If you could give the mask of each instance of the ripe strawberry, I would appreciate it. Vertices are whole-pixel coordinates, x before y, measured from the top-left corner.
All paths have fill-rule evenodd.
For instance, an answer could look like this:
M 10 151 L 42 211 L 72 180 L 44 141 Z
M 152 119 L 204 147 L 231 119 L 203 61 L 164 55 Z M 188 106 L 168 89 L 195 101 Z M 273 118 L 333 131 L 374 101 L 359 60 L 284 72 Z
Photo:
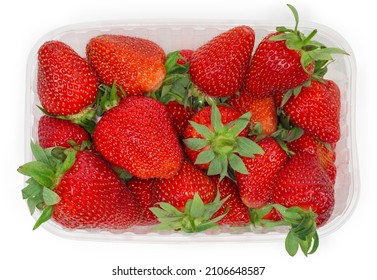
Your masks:
M 251 208 L 259 208 L 264 206 L 270 201 L 277 178 L 279 172 L 284 166 L 288 160 L 288 157 L 286 153 L 274 139 L 270 137 L 266 137 L 258 142 L 258 145 L 264 150 L 264 154 L 255 156 L 254 158 L 243 158 L 244 163 L 249 173 L 247 174 L 243 174 L 236 172 L 236 178 L 240 196 L 244 204 Z
M 277 130 L 277 116 L 275 103 L 273 98 L 269 97 L 262 99 L 254 99 L 251 94 L 245 91 L 241 91 L 240 95 L 235 95 L 228 99 L 227 102 L 229 104 L 235 109 L 242 113 L 250 112 L 251 116 L 250 120 L 254 128 L 258 128 L 258 122 L 261 127 L 261 131 L 258 133 L 258 131 L 254 131 L 254 135 L 255 134 L 261 134 L 269 136 Z
M 74 141 L 79 147 L 85 141 L 90 141 L 90 136 L 82 127 L 67 120 L 59 119 L 45 115 L 40 118 L 38 125 L 38 139 L 39 143 L 42 148 L 48 148 L 52 147 L 59 146 L 67 148 L 71 147 L 70 141 Z
M 28 181 L 28 186 L 23 189 L 23 197 L 28 200 L 28 204 L 32 215 L 36 208 L 44 210 L 36 223 L 34 229 L 52 217 L 58 223 L 67 228 L 84 229 L 124 230 L 135 224 L 140 219 L 140 208 L 135 198 L 106 162 L 100 157 L 88 151 L 76 151 L 71 148 L 64 150 L 57 148 L 52 152 L 47 152 L 37 145 L 32 144 L 32 148 L 36 161 L 30 162 L 20 167 L 18 171 L 23 174 L 31 177 Z
M 184 134 L 184 132 L 189 123 L 189 121 L 192 117 L 194 113 L 192 109 L 190 107 L 186 107 L 176 101 L 171 101 L 166 104 L 166 106 L 170 114 L 171 119 L 175 130 L 180 138 L 182 138 Z
M 308 80 L 314 69 L 314 64 L 310 64 L 304 68 L 301 63 L 301 55 L 299 51 L 287 48 L 286 41 L 275 41 L 270 39 L 283 33 L 278 32 L 270 34 L 264 38 L 258 46 L 253 56 L 245 78 L 245 90 L 255 99 L 262 99 L 273 96 L 278 93 L 284 91 L 284 92 L 301 85 Z
M 263 153 L 263 150 L 253 141 L 245 137 L 248 132 L 247 128 L 250 118 L 250 112 L 240 116 L 239 112 L 232 108 L 224 106 L 218 106 L 214 105 L 211 107 L 208 106 L 196 113 L 189 122 L 190 124 L 186 129 L 184 135 L 185 150 L 190 160 L 203 169 L 208 169 L 207 174 L 212 175 L 220 174 L 221 179 L 224 178 L 228 171 L 228 163 L 235 170 L 242 173 L 248 173 L 239 155 L 247 157 L 252 157 L 256 154 Z
M 157 179 L 153 189 L 155 197 L 155 201 L 160 202 L 167 202 L 179 210 L 183 211 L 188 200 L 193 199 L 196 193 L 199 195 L 204 203 L 209 203 L 213 201 L 216 195 L 216 186 L 203 172 L 198 169 L 187 160 L 185 159 L 182 164 L 182 167 L 176 175 L 167 179 Z
M 343 50 L 332 48 L 327 48 L 322 44 L 312 39 L 318 31 L 314 30 L 307 37 L 297 29 L 298 25 L 298 14 L 295 8 L 288 4 L 288 6 L 294 15 L 296 23 L 294 30 L 283 27 L 278 27 L 277 32 L 267 35 L 258 46 L 252 58 L 250 66 L 247 71 L 244 88 L 248 92 L 256 99 L 262 99 L 282 92 L 286 92 L 295 88 L 299 89 L 312 76 L 323 76 L 327 70 L 326 65 L 328 61 L 332 60 L 331 54 L 335 53 L 346 54 Z
M 295 153 L 303 153 L 308 154 L 314 156 L 318 159 L 321 166 L 325 169 L 329 176 L 332 182 L 335 182 L 336 176 L 336 168 L 335 163 L 336 155 L 333 149 L 327 145 L 322 143 L 313 137 L 307 134 L 303 134 L 301 137 L 293 141 L 287 143 L 288 148 Z
M 179 55 L 182 57 L 177 60 L 177 64 L 182 65 L 183 65 L 190 62 L 192 56 L 194 52 L 193 50 L 189 49 L 184 49 L 179 51 Z
M 91 39 L 87 45 L 86 50 L 88 61 L 100 78 L 102 82 L 110 86 L 116 81 L 117 85 L 123 88 L 128 96 L 139 95 L 158 89 L 162 82 L 165 76 L 165 68 L 164 66 L 165 54 L 161 47 L 150 40 L 120 35 L 116 35 L 104 34 Z
M 152 225 L 158 223 L 157 217 L 148 209 L 154 206 L 156 202 L 152 190 L 155 183 L 155 179 L 143 179 L 136 177 L 132 177 L 127 183 L 128 189 L 132 192 L 136 199 L 139 203 L 141 208 L 141 218 L 137 225 Z
M 38 52 L 38 74 L 37 81 L 38 95 L 43 108 L 48 114 L 55 115 L 66 116 L 81 113 L 90 105 L 93 103 L 96 97 L 98 85 L 98 80 L 96 76 L 90 68 L 86 60 L 78 55 L 73 49 L 64 43 L 59 41 L 48 41 L 41 46 Z
M 321 226 L 329 219 L 334 207 L 334 186 L 329 176 L 319 163 L 316 158 L 308 154 L 295 154 L 280 172 L 272 196 L 272 201 L 287 207 L 297 206 L 305 210 L 311 209 L 312 211 L 318 215 L 316 222 L 317 226 Z
M 338 86 L 332 81 L 328 80 L 324 80 L 321 82 L 313 80 L 309 87 L 303 87 L 299 95 L 295 97 L 293 96 L 289 99 L 283 108 L 285 114 L 289 116 L 291 123 L 303 129 L 307 133 L 319 139 L 320 141 L 330 143 L 336 143 L 340 137 L 340 124 L 339 120 L 340 116 L 340 92 Z
M 237 185 L 233 182 L 230 178 L 226 177 L 222 180 L 220 180 L 219 176 L 211 176 L 210 178 L 217 186 L 220 193 L 220 199 L 224 199 L 229 197 L 215 214 L 212 218 L 215 218 L 225 213 L 227 214 L 217 223 L 221 225 L 244 226 L 250 224 L 250 218 L 248 208 L 242 201 L 239 194 Z M 226 213 L 228 207 L 229 211 Z
M 183 157 L 183 152 L 176 134 L 173 127 L 166 107 L 160 102 L 150 98 L 142 96 L 135 96 L 122 99 L 119 105 L 107 111 L 99 121 L 94 131 L 94 139 L 95 145 L 98 150 L 108 161 L 125 169 L 130 173 L 135 176 L 145 179 L 156 177 L 165 178 L 174 176 L 180 168 Z
M 222 33 L 197 49 L 193 54 L 190 61 L 190 67 L 189 71 L 192 81 L 200 92 L 210 96 L 221 97 L 231 96 L 239 90 L 242 84 L 248 65 L 249 65 L 254 44 L 255 36 L 253 29 L 247 26 L 238 26 Z

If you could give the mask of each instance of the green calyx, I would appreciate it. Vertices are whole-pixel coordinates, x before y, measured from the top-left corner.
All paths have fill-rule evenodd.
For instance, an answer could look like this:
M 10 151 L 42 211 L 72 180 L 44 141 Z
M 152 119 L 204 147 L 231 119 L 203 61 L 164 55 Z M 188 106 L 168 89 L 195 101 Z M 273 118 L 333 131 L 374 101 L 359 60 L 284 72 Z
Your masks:
M 290 116 L 287 116 L 281 108 L 280 107 L 277 111 L 278 121 L 279 119 L 277 130 L 271 135 L 279 144 L 282 148 L 288 155 L 288 156 L 292 156 L 294 153 L 290 150 L 289 149 L 286 143 L 294 141 L 298 139 L 304 134 L 304 130 L 301 128 L 292 124 L 290 121 Z
M 237 119 L 224 125 L 221 120 L 221 115 L 217 106 L 213 103 L 211 110 L 211 129 L 205 125 L 203 125 L 190 121 L 190 125 L 201 135 L 201 138 L 188 138 L 183 140 L 189 149 L 197 151 L 198 150 L 202 150 L 198 155 L 194 164 L 205 164 L 210 163 L 207 173 L 209 175 L 220 175 L 220 180 L 224 178 L 227 174 L 229 165 L 233 170 L 243 174 L 248 174 L 247 169 L 241 157 L 249 157 L 253 158 L 256 154 L 264 154 L 263 150 L 258 144 L 246 137 L 239 136 L 240 133 L 249 125 L 251 114 L 250 112 L 246 113 Z
M 317 215 L 311 209 L 305 210 L 296 206 L 288 208 L 278 204 L 270 204 L 259 209 L 253 209 L 249 211 L 254 225 L 259 225 L 265 227 L 289 226 L 290 228 L 285 240 L 285 248 L 289 255 L 294 256 L 300 247 L 305 256 L 312 254 L 316 251 L 319 245 L 319 237 L 316 228 L 316 221 Z M 278 211 L 283 220 L 277 221 L 266 220 L 262 218 L 270 212 L 273 208 Z
M 220 193 L 218 192 L 216 197 L 212 203 L 205 204 L 196 192 L 193 199 L 187 201 L 183 213 L 169 203 L 163 202 L 157 203 L 158 207 L 151 207 L 150 209 L 157 218 L 160 224 L 153 228 L 155 230 L 166 230 L 183 231 L 187 233 L 199 232 L 218 227 L 217 221 L 219 221 L 228 213 L 229 209 L 228 209 L 221 215 L 212 219 L 212 217 L 221 207 L 228 198 L 220 199 Z
M 35 160 L 27 163 L 18 168 L 18 172 L 30 178 L 26 181 L 27 185 L 22 190 L 22 197 L 27 200 L 27 203 L 32 216 L 37 208 L 42 211 L 42 213 L 36 222 L 33 228 L 34 229 L 38 228 L 43 223 L 50 219 L 52 215 L 54 205 L 60 202 L 60 197 L 53 191 L 66 171 L 71 168 L 75 161 L 77 152 L 74 148 L 65 149 L 58 147 L 43 149 L 36 143 L 31 142 L 31 149 Z
M 187 106 L 191 108 L 195 107 L 193 98 L 189 98 L 189 89 L 191 86 L 191 81 L 188 72 L 189 68 L 188 63 L 182 64 L 177 63 L 178 59 L 184 60 L 185 58 L 180 55 L 180 51 L 175 51 L 168 54 L 166 58 L 165 63 L 166 75 L 160 88 L 153 92 L 149 93 L 149 96 L 165 104 L 171 101 L 176 101 L 183 105 Z
M 339 54 L 348 55 L 347 51 L 337 48 L 328 48 L 320 42 L 313 40 L 318 30 L 314 30 L 307 36 L 298 30 L 299 17 L 297 11 L 292 5 L 288 4 L 287 5 L 292 12 L 294 16 L 295 20 L 295 29 L 290 29 L 282 26 L 275 28 L 280 34 L 270 37 L 269 40 L 274 41 L 285 41 L 288 49 L 299 51 L 301 55 L 301 64 L 304 70 L 313 77 L 320 80 L 325 75 L 327 71 L 327 67 L 328 63 L 334 60 L 332 56 L 334 54 Z M 312 63 L 314 63 L 314 72 L 308 72 L 308 66 Z
M 101 116 L 106 112 L 112 108 L 117 106 L 122 98 L 126 97 L 126 93 L 122 87 L 117 85 L 115 80 L 111 87 L 105 84 L 101 84 L 99 88 L 99 91 L 95 102 L 96 106 L 96 112 L 95 110 L 96 115 Z M 118 94 L 120 90 L 121 94 Z
M 165 61 L 166 75 L 160 88 L 155 91 L 148 94 L 151 97 L 165 104 L 171 101 L 176 101 L 181 104 L 194 110 L 202 108 L 209 104 L 209 105 L 222 103 L 220 99 L 202 94 L 192 82 L 189 73 L 189 63 L 181 64 L 177 63 L 178 60 L 185 60 L 185 58 L 180 55 L 180 51 L 175 51 L 168 54 Z

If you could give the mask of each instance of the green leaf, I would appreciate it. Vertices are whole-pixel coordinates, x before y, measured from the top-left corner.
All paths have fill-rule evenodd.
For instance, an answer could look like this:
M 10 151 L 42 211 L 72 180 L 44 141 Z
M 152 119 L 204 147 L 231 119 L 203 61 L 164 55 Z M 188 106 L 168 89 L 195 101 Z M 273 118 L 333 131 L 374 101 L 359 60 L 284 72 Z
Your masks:
M 158 207 L 150 207 L 149 210 L 158 218 L 168 217 L 170 214 L 170 213 Z
M 313 241 L 314 241 L 312 245 L 311 249 L 308 253 L 308 254 L 312 254 L 315 253 L 319 246 L 319 237 L 317 232 L 315 232 L 313 237 Z
M 188 139 L 184 139 L 183 141 L 189 149 L 195 151 L 203 149 L 205 147 L 210 145 L 210 141 L 202 138 L 186 138 Z
M 173 215 L 181 216 L 183 213 L 176 208 L 170 204 L 165 202 L 160 202 L 158 203 L 157 203 L 162 209 Z
M 293 232 L 289 232 L 285 240 L 285 248 L 289 255 L 292 256 L 296 255 L 297 252 L 299 247 L 299 240 L 291 233 Z
M 241 156 L 253 158 L 256 154 L 263 154 L 264 152 L 262 148 L 256 143 L 250 139 L 245 137 L 238 137 L 236 141 L 237 141 L 237 150 L 238 152 Z
M 196 130 L 196 132 L 203 136 L 204 138 L 209 140 L 212 139 L 212 138 L 214 134 L 207 126 L 200 124 L 197 123 L 192 121 L 189 121 L 190 125 Z
M 195 193 L 190 209 L 190 216 L 195 219 L 196 218 L 198 218 L 202 216 L 204 212 L 205 207 L 203 202 L 200 196 L 196 193 Z
M 51 205 L 45 208 L 40 216 L 36 222 L 33 228 L 33 230 L 37 229 L 41 224 L 47 221 L 51 218 L 53 211 L 53 206 Z
M 18 170 L 21 174 L 31 177 L 37 182 L 43 186 L 50 188 L 52 187 L 54 182 L 55 174 L 54 170 L 48 165 L 42 162 L 37 161 L 34 161 L 27 163 L 20 167 Z
M 54 191 L 53 191 L 48 188 L 44 187 L 43 189 L 42 196 L 43 194 L 43 199 L 46 205 L 53 205 L 57 204 L 60 200 L 59 194 L 58 196 Z
M 299 22 L 299 17 L 298 13 L 296 9 L 293 5 L 289 4 L 287 4 L 287 5 L 293 14 L 294 15 L 295 23 L 295 27 L 294 31 L 297 31 Z
M 307 53 L 315 60 L 333 60 L 332 55 L 332 54 L 336 54 L 349 55 L 347 52 L 341 49 L 337 48 L 321 48 L 313 50 Z
M 301 54 L 300 63 L 305 72 L 309 73 L 307 74 L 311 74 L 311 73 L 307 71 L 307 67 L 314 61 L 314 59 L 310 54 L 310 52 L 302 51 Z
M 211 110 L 211 124 L 215 132 L 221 132 L 223 127 L 223 125 L 221 121 L 221 116 L 220 112 L 218 108 L 215 104 L 213 104 Z
M 26 187 L 22 189 L 22 195 L 23 199 L 25 199 L 36 196 L 37 195 L 42 192 L 43 186 L 38 183 L 35 179 L 31 178 L 30 178 L 25 182 L 27 182 L 27 186 Z
M 236 120 L 227 124 L 226 127 L 227 129 L 229 126 L 229 132 L 235 136 L 237 136 L 246 128 L 250 121 L 251 115 L 251 114 L 252 113 L 248 112 L 244 114 Z
M 76 160 L 76 157 L 77 151 L 73 149 L 67 149 L 63 151 L 65 152 L 63 153 L 67 156 L 66 157 L 62 165 L 59 166 L 57 170 L 57 176 L 62 175 L 72 167 Z
M 211 162 L 207 171 L 207 175 L 217 175 L 221 173 L 222 169 L 221 160 L 219 155 L 216 155 L 214 159 Z
M 27 202 L 30 214 L 33 215 L 38 204 L 43 203 L 43 198 L 41 194 L 34 197 L 31 197 L 27 199 Z
M 195 164 L 205 164 L 211 161 L 215 158 L 215 154 L 213 150 L 212 149 L 208 149 L 199 153 L 195 161 Z
M 228 160 L 227 156 L 223 155 L 221 155 L 220 158 L 221 169 L 220 176 L 220 180 L 219 178 L 220 182 L 227 174 L 228 168 Z
M 228 156 L 230 166 L 236 171 L 242 174 L 249 174 L 249 173 L 243 161 L 240 157 L 235 154 L 232 154 Z
M 31 141 L 30 144 L 32 152 L 36 161 L 39 161 L 44 163 L 48 165 L 50 164 L 50 162 L 43 148 L 37 143 L 35 143 Z

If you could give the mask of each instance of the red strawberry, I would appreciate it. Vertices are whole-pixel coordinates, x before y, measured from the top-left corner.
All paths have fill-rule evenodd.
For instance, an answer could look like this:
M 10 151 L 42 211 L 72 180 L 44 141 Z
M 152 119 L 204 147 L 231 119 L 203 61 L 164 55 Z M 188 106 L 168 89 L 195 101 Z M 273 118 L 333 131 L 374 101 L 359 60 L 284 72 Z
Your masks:
M 78 55 L 73 49 L 64 43 L 59 41 L 48 41 L 41 46 L 38 52 L 38 76 L 37 81 L 38 93 L 40 101 L 44 110 L 50 114 L 64 116 L 77 114 L 81 112 L 94 102 L 97 92 L 98 84 L 98 80 L 96 76 L 90 68 L 86 60 Z
M 237 110 L 242 113 L 250 112 L 251 116 L 250 121 L 255 128 L 258 123 L 261 125 L 261 134 L 269 136 L 277 130 L 277 116 L 275 103 L 273 98 L 269 97 L 262 99 L 254 99 L 249 93 L 245 91 L 241 91 L 240 95 L 235 95 L 228 99 L 227 103 Z
M 254 44 L 255 36 L 253 29 L 247 26 L 238 26 L 222 33 L 200 47 L 194 52 L 190 61 L 190 67 L 189 71 L 192 81 L 200 92 L 210 96 L 221 97 L 230 96 L 236 93 L 241 87 L 248 65 L 249 65 Z
M 295 154 L 280 172 L 276 184 L 272 197 L 273 202 L 280 204 L 286 207 L 298 206 L 303 209 L 307 210 L 310 209 L 319 216 L 316 219 L 317 226 L 323 225 L 330 217 L 334 207 L 334 186 L 329 176 L 319 163 L 315 157 L 307 154 Z
M 156 201 L 153 195 L 153 191 L 152 190 L 155 183 L 155 179 L 144 179 L 133 177 L 127 182 L 127 186 L 136 198 L 140 205 L 141 209 L 141 219 L 138 223 L 138 225 L 150 225 L 158 223 L 156 216 L 148 209 L 154 206 Z
M 345 51 L 335 48 L 327 48 L 322 44 L 312 39 L 318 31 L 314 30 L 307 36 L 298 30 L 298 14 L 296 9 L 292 5 L 288 5 L 295 17 L 296 23 L 294 30 L 283 27 L 278 27 L 277 32 L 267 35 L 258 46 L 252 58 L 250 66 L 247 71 L 244 89 L 257 99 L 262 99 L 282 92 L 286 92 L 295 88 L 299 89 L 314 74 L 317 76 L 323 76 L 327 70 L 327 62 L 333 60 L 331 54 L 339 53 L 346 54 Z
M 188 161 L 184 160 L 182 164 L 182 167 L 176 175 L 167 179 L 157 179 L 153 190 L 155 195 L 155 201 L 160 202 L 166 202 L 183 212 L 187 201 L 194 198 L 194 194 L 198 194 L 204 203 L 209 203 L 213 201 L 216 195 L 216 186 L 207 176 Z
M 88 151 L 76 151 L 72 149 L 60 150 L 55 149 L 55 153 L 47 153 L 40 147 L 33 144 L 33 150 L 36 161 L 28 163 L 20 167 L 18 171 L 23 174 L 31 177 L 28 181 L 28 186 L 23 189 L 23 197 L 27 200 L 32 213 L 36 207 L 43 211 L 34 228 L 36 228 L 51 217 L 65 228 L 87 229 L 124 230 L 135 224 L 140 219 L 140 208 L 135 198 L 106 162 L 100 157 Z
M 273 33 L 265 37 L 258 46 L 253 57 L 245 79 L 245 89 L 254 99 L 263 99 L 274 95 L 283 91 L 287 91 L 292 88 L 299 86 L 309 79 L 311 73 L 314 69 L 314 63 L 307 66 L 305 71 L 301 64 L 301 55 L 299 51 L 287 48 L 286 41 L 274 41 L 269 39 L 282 33 Z
M 336 176 L 336 168 L 335 163 L 336 155 L 332 148 L 327 146 L 308 134 L 304 134 L 299 138 L 291 142 L 287 142 L 288 148 L 295 153 L 303 153 L 311 155 L 317 157 L 321 165 L 327 172 L 332 182 L 335 182 Z
M 180 168 L 183 157 L 183 152 L 178 139 L 171 122 L 167 108 L 160 102 L 150 98 L 142 96 L 129 97 L 122 100 L 119 105 L 111 109 L 105 113 L 98 123 L 94 131 L 94 139 L 95 145 L 98 150 L 108 161 L 125 169 L 133 175 L 144 179 L 156 177 L 165 178 L 171 177 L 177 173 Z
M 82 127 L 67 120 L 59 119 L 45 115 L 40 118 L 38 125 L 38 139 L 39 143 L 42 148 L 48 148 L 58 146 L 68 148 L 72 146 L 68 141 L 72 140 L 80 147 L 83 141 L 90 141 L 90 136 Z
M 192 117 L 194 113 L 190 107 L 186 107 L 176 101 L 171 101 L 166 104 L 166 106 L 170 114 L 173 126 L 179 137 L 182 138 L 184 134 L 184 132 L 189 123 L 189 121 Z
M 128 96 L 139 95 L 158 89 L 162 82 L 165 76 L 165 68 L 164 66 L 165 54 L 161 47 L 150 40 L 120 35 L 114 35 L 104 34 L 91 39 L 87 45 L 86 50 L 89 63 L 95 70 L 101 81 L 109 86 L 116 82 L 118 86 L 122 87 Z
M 307 133 L 317 138 L 322 142 L 333 143 L 337 142 L 340 138 L 340 96 L 340 92 L 338 86 L 333 81 L 327 80 L 321 82 L 313 80 L 309 87 L 303 87 L 299 95 L 295 97 L 293 96 L 289 99 L 283 108 L 286 115 L 290 117 L 290 122 L 295 125 L 303 129 Z
M 264 154 L 255 156 L 254 158 L 243 158 L 244 163 L 249 173 L 247 174 L 243 174 L 236 172 L 236 179 L 242 201 L 250 208 L 259 208 L 264 206 L 270 201 L 277 178 L 279 172 L 284 166 L 288 160 L 287 154 L 273 138 L 267 137 L 258 142 L 258 145 L 264 150 Z
M 192 56 L 194 51 L 190 49 L 184 49 L 180 51 L 179 54 L 182 58 L 180 58 L 177 60 L 177 64 L 182 65 L 183 65 L 190 62 Z
M 212 218 L 215 218 L 219 216 L 224 213 L 229 206 L 229 210 L 227 213 L 217 224 L 221 225 L 244 226 L 250 224 L 250 218 L 248 208 L 242 201 L 238 192 L 238 187 L 230 178 L 226 177 L 222 180 L 220 180 L 219 176 L 212 176 L 210 177 L 218 187 L 218 191 L 220 192 L 220 199 L 224 199 L 229 197 L 215 214 Z
M 228 164 L 235 170 L 242 173 L 248 173 L 239 155 L 253 158 L 254 154 L 263 153 L 263 150 L 253 141 L 245 137 L 248 132 L 247 126 L 249 125 L 250 113 L 247 113 L 241 116 L 239 112 L 232 108 L 224 106 L 218 106 L 213 105 L 212 107 L 206 107 L 194 115 L 190 121 L 190 125 L 186 129 L 184 136 L 184 142 L 186 145 L 185 151 L 189 158 L 202 169 L 208 169 L 207 174 L 212 175 L 220 174 L 220 178 L 224 178 L 228 171 Z

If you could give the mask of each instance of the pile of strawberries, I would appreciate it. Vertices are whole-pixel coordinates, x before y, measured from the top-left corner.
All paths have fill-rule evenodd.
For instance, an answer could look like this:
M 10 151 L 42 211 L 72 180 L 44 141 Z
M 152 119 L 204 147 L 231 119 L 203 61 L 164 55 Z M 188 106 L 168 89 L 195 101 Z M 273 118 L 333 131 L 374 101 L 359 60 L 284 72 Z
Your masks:
M 86 44 L 86 58 L 82 58 L 68 45 L 60 41 L 47 41 L 39 48 L 37 86 L 41 109 L 44 113 L 38 124 L 38 141 L 30 143 L 35 160 L 20 167 L 17 171 L 29 177 L 22 193 L 32 214 L 37 209 L 42 210 L 34 229 L 51 218 L 64 227 L 78 229 L 125 230 L 135 226 L 153 226 L 152 230 L 179 230 L 189 233 L 215 228 L 262 226 L 267 227 L 279 225 L 290 226 L 286 241 L 287 251 L 294 256 L 300 246 L 305 255 L 314 252 L 318 246 L 317 227 L 327 223 L 333 210 L 336 173 L 334 148 L 340 137 L 340 90 L 334 82 L 325 78 L 327 66 L 333 59 L 332 54 L 347 54 L 342 50 L 326 47 L 313 39 L 316 30 L 306 36 L 297 29 L 298 19 L 297 11 L 289 4 L 296 20 L 295 28 L 278 27 L 276 32 L 265 37 L 254 51 L 255 34 L 251 26 L 237 26 L 220 34 L 195 50 L 178 50 L 166 55 L 162 48 L 150 40 L 122 35 L 104 34 L 93 38 Z

